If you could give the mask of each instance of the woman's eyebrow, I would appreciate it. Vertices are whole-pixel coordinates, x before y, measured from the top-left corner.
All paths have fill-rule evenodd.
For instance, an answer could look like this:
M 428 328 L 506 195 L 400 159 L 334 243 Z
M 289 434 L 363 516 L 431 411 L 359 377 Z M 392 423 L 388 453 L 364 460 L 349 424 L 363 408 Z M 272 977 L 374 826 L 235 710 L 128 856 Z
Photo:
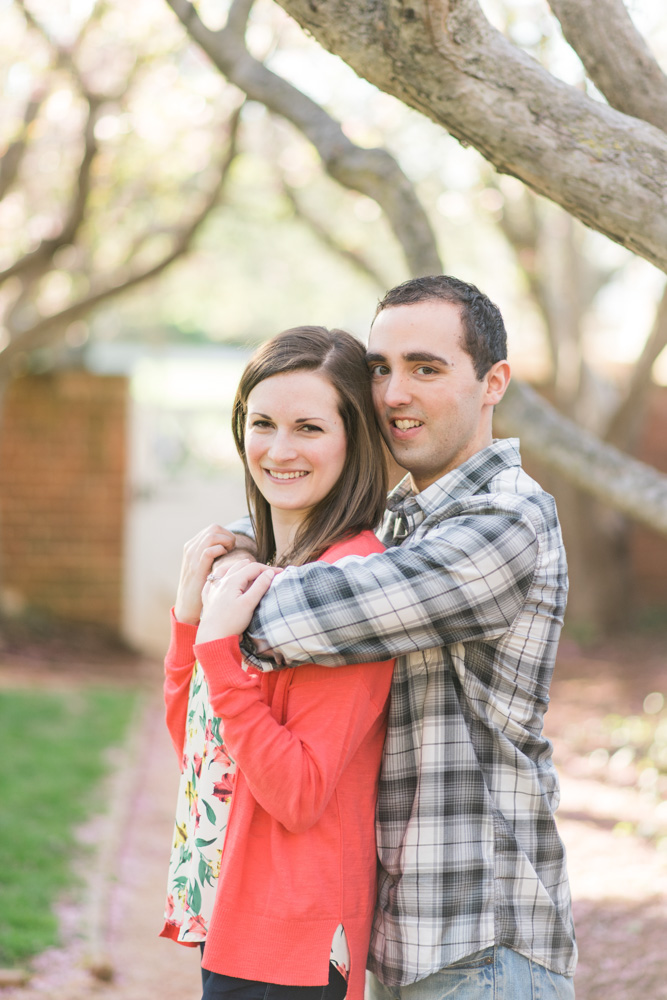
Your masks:
M 312 417 L 306 417 L 296 418 L 294 422 L 298 424 L 313 421 L 327 422 L 325 417 L 310 416 Z M 270 421 L 273 419 L 270 415 L 257 411 L 250 411 L 248 416 L 257 416 Z

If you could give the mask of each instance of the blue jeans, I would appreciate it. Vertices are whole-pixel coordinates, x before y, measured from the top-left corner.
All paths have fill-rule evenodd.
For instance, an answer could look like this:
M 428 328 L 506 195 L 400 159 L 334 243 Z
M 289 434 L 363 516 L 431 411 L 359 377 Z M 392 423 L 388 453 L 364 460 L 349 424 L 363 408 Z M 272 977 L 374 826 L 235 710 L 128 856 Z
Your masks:
M 367 1000 L 450 1000 L 575 1000 L 573 979 L 553 972 L 506 947 L 495 946 L 474 954 L 415 983 L 397 987 L 386 987 L 371 975 L 367 992 Z

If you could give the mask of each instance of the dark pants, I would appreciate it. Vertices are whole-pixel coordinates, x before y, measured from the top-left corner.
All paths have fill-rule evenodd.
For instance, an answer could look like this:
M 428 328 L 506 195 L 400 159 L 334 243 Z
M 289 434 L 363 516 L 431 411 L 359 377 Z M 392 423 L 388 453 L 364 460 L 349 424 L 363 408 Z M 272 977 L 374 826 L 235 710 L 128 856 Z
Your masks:
M 347 990 L 347 982 L 334 966 L 330 964 L 329 984 L 320 986 L 288 986 L 248 980 L 219 974 L 202 968 L 203 991 L 202 1000 L 217 1000 L 222 997 L 231 1000 L 343 1000 Z

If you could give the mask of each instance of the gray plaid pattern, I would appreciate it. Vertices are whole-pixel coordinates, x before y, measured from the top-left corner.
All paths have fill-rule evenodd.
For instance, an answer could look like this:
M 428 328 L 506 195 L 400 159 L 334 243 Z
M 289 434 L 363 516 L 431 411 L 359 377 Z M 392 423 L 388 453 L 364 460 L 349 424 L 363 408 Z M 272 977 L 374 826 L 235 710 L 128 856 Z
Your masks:
M 284 571 L 260 604 L 243 643 L 246 656 L 261 669 L 312 662 L 331 666 L 397 657 L 377 809 L 379 880 L 369 966 L 387 986 L 410 984 L 470 954 L 495 944 L 507 946 L 559 973 L 572 976 L 577 959 L 564 850 L 553 819 L 559 795 L 550 742 L 541 733 L 567 594 L 566 562 L 554 500 L 521 470 L 518 441 L 497 441 L 421 493 L 413 496 L 407 479 L 393 491 L 379 536 L 389 551 L 364 558 L 350 556 L 332 565 L 320 562 Z

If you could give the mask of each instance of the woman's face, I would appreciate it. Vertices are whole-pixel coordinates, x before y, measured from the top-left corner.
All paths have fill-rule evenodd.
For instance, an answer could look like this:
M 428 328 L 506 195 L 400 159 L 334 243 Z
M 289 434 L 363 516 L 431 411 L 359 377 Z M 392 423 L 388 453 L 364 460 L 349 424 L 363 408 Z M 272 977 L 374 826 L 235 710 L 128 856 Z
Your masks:
M 343 421 L 338 409 L 339 401 L 337 392 L 329 382 L 319 374 L 307 370 L 274 375 L 257 384 L 248 396 L 248 411 L 245 429 L 245 446 L 248 468 L 258 488 L 273 509 L 293 512 L 299 520 L 306 516 L 307 512 L 327 495 L 340 477 L 345 464 L 347 445 Z

